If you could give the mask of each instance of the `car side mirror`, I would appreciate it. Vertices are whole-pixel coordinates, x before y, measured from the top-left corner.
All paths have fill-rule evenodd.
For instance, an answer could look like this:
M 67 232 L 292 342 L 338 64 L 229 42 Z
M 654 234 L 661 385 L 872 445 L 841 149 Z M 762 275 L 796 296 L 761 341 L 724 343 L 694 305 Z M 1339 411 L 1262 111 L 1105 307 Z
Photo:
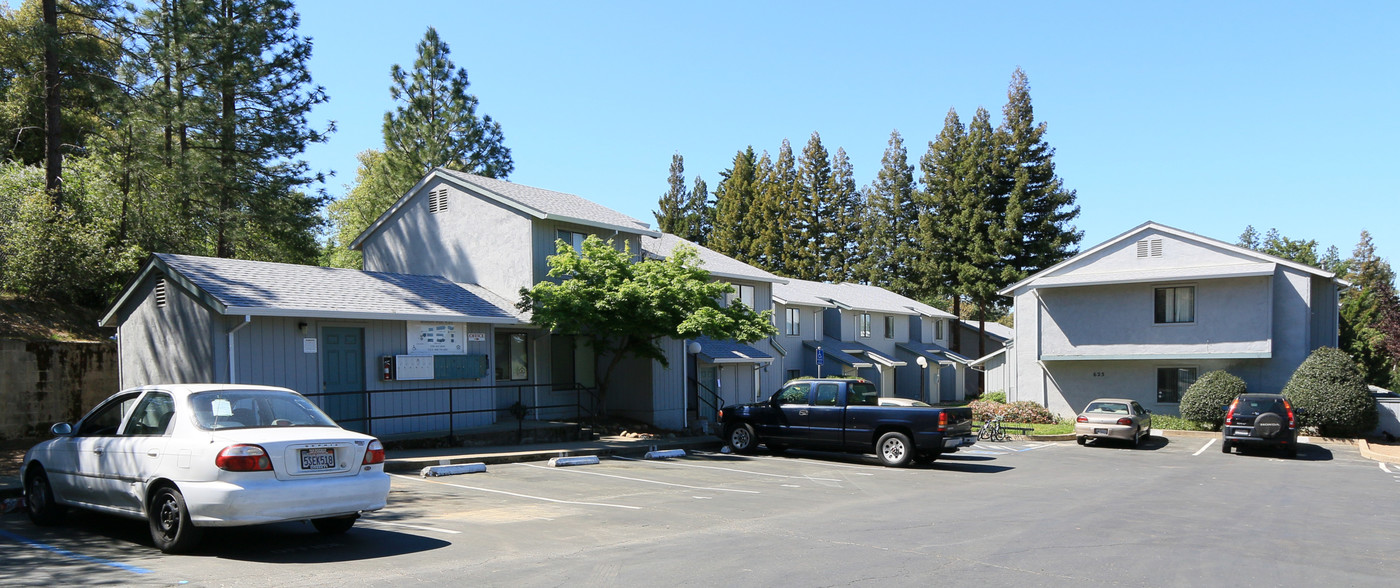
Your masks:
M 51 428 L 51 433 L 55 436 L 62 437 L 71 436 L 73 432 L 72 426 L 67 422 L 54 424 Z

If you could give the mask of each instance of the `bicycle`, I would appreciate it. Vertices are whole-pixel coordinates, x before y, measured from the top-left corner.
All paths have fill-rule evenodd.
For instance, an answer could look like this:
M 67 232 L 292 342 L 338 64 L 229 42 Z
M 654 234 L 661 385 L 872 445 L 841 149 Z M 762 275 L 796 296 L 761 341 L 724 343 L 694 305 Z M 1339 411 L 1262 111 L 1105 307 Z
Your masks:
M 1003 416 L 997 415 L 983 423 L 979 430 L 978 435 L 979 439 L 996 442 L 1007 441 L 1008 437 L 1002 426 Z

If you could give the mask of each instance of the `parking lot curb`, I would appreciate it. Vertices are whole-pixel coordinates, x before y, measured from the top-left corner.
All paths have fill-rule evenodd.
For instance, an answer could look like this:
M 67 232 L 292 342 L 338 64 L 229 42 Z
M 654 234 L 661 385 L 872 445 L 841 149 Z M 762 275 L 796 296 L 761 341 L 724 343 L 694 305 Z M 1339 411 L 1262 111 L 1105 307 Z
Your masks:
M 1387 446 L 1385 452 L 1377 451 L 1366 439 L 1359 439 L 1357 443 L 1362 456 L 1372 460 L 1396 464 L 1400 464 L 1400 448 Z

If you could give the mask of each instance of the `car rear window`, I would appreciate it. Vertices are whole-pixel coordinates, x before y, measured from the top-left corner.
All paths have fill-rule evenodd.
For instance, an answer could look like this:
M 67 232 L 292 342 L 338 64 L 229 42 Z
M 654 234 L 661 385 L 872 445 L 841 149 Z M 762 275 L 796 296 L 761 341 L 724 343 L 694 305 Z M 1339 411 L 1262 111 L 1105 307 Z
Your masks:
M 1092 413 L 1127 414 L 1129 414 L 1129 409 L 1127 403 L 1117 402 L 1092 402 L 1088 407 L 1085 412 Z
M 205 429 L 227 429 L 298 426 L 337 427 L 336 423 L 302 395 L 268 390 L 234 390 L 198 393 L 190 396 L 189 400 L 198 425 Z
M 849 387 L 849 392 L 847 402 L 848 405 L 865 405 L 874 406 L 878 404 L 879 394 L 874 385 L 869 383 L 852 383 Z

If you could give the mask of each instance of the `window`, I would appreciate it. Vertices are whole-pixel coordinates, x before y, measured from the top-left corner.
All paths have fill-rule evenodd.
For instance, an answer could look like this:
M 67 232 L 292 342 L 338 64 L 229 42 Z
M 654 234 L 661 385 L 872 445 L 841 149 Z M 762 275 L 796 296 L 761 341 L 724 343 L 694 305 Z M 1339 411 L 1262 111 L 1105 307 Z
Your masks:
M 836 406 L 837 402 L 837 393 L 839 389 L 838 385 L 834 383 L 821 383 L 816 386 L 815 400 L 812 404 L 816 406 Z
M 498 333 L 495 337 L 495 380 L 500 381 L 519 381 L 528 379 L 527 335 L 523 333 Z
M 1176 287 L 1156 288 L 1154 300 L 1154 320 L 1156 324 L 1189 323 L 1194 322 L 1194 286 Z
M 1181 397 L 1189 386 L 1195 382 L 1197 377 L 1197 368 L 1174 367 L 1172 368 L 1158 368 L 1157 373 L 1158 388 L 1157 393 L 1157 402 L 1162 403 L 1178 403 Z
M 164 434 L 174 413 L 175 408 L 172 397 L 168 394 L 160 392 L 150 392 L 137 405 L 133 414 L 128 420 L 123 432 L 124 435 L 143 436 L 160 436 Z
M 744 285 L 732 284 L 736 292 L 729 293 L 725 295 L 725 300 L 726 306 L 732 305 L 736 299 L 751 309 L 755 309 L 755 290 L 753 286 L 749 285 Z
M 113 436 L 117 434 L 119 425 L 136 403 L 139 393 L 130 393 L 112 399 L 90 412 L 77 426 L 74 436 Z
M 801 370 L 797 369 L 788 369 L 787 372 L 787 380 L 791 380 L 796 379 L 801 377 Z
M 940 319 L 934 321 L 935 333 L 935 340 L 944 340 L 944 321 Z
M 786 308 L 786 327 L 785 334 L 791 336 L 795 336 L 800 335 L 800 309 L 794 308 Z
M 871 317 L 869 313 L 862 313 L 858 318 L 859 337 L 863 338 L 867 338 L 871 337 Z
M 801 383 L 792 385 L 784 388 L 780 396 L 780 404 L 799 404 L 804 405 L 808 404 L 808 399 L 811 383 Z
M 879 393 L 873 384 L 867 383 L 851 383 L 848 389 L 847 405 L 852 406 L 873 406 L 878 405 Z
M 895 328 L 895 317 L 891 316 L 886 316 L 884 319 L 884 337 L 888 339 L 894 338 Z
M 563 241 L 567 244 L 571 245 L 576 252 L 582 252 L 583 242 L 587 236 L 586 234 L 562 230 L 557 231 L 557 239 Z

